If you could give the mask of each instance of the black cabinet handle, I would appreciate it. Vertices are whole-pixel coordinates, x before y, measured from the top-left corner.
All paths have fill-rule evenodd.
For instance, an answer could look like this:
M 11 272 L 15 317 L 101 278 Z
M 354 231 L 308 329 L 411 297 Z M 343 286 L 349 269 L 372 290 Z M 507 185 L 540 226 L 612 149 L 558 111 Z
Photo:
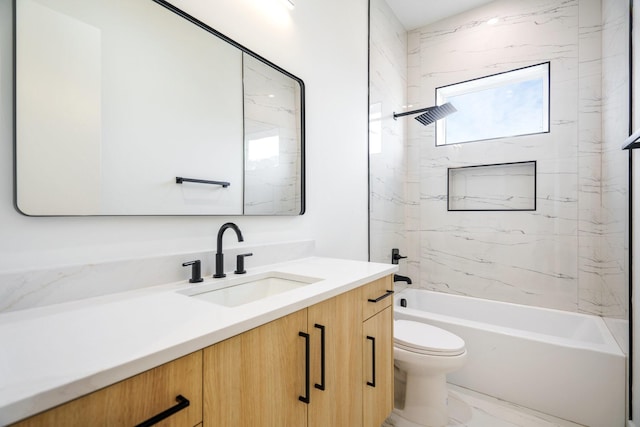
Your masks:
M 376 303 L 392 295 L 395 292 L 392 290 L 387 290 L 386 293 L 379 297 L 375 299 L 368 299 L 368 302 L 371 302 Z
M 376 370 L 375 366 L 376 360 L 376 353 L 375 348 L 376 350 L 375 341 L 375 337 L 370 336 L 366 336 L 367 340 L 371 340 L 372 344 L 372 381 L 367 381 L 367 383 L 366 384 L 372 387 L 376 387 Z
M 310 402 L 310 338 L 309 334 L 303 332 L 299 332 L 299 336 L 305 339 L 305 396 L 299 396 L 299 400 L 307 404 L 311 403 Z
M 325 391 L 325 325 L 315 324 L 314 327 L 320 329 L 321 333 L 321 384 L 316 383 L 315 388 Z
M 190 405 L 190 401 L 181 395 L 176 396 L 176 401 L 180 403 L 168 409 L 137 425 L 136 427 L 149 427 L 154 425 L 187 407 Z

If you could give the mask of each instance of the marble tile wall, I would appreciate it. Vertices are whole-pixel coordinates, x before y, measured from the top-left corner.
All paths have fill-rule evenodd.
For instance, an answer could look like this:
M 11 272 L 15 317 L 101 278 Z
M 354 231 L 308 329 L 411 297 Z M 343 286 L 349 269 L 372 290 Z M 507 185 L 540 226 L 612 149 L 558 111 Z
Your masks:
M 190 267 L 182 267 L 181 263 L 197 259 L 202 260 L 202 277 L 211 276 L 214 270 L 215 249 L 201 252 L 179 253 L 171 255 L 121 260 L 92 264 L 78 265 L 0 273 L 0 313 L 42 306 L 132 290 L 157 285 L 186 280 L 191 276 Z M 282 262 L 314 255 L 315 245 L 313 241 L 297 241 L 255 245 L 246 245 L 242 244 L 225 246 L 225 271 L 234 271 L 237 254 L 249 252 L 255 254 L 246 260 L 247 271 L 254 267 Z
M 393 113 L 405 111 L 401 108 L 406 104 L 407 79 L 406 32 L 384 0 L 372 0 L 370 4 L 371 12 L 370 53 L 370 184 L 370 261 L 389 263 L 391 259 L 391 248 L 399 248 L 418 269 L 417 256 L 407 252 L 405 224 L 407 181 L 407 165 L 408 157 L 405 142 L 405 120 L 393 120 Z M 404 260 L 400 263 L 401 274 L 408 274 L 408 262 Z
M 551 106 L 550 133 L 435 148 L 433 128 L 408 125 L 409 141 L 420 141 L 420 233 L 408 235 L 420 241 L 420 287 L 453 293 L 615 317 L 626 317 L 625 281 L 626 165 L 618 147 L 627 132 L 624 89 L 626 66 L 620 51 L 625 45 L 622 2 L 604 0 L 570 1 L 531 0 L 516 2 L 498 0 L 485 6 L 414 31 L 409 34 L 409 63 L 416 67 L 409 75 L 409 99 L 425 105 L 433 105 L 435 87 L 551 60 Z M 537 160 L 537 210 L 533 212 L 446 212 L 446 168 L 473 165 Z M 486 22 L 494 16 L 500 19 L 493 27 Z M 606 43 L 617 44 L 615 49 L 607 49 Z M 618 71 L 609 74 L 609 67 Z
M 417 108 L 434 105 L 436 87 L 543 62 L 551 61 L 550 133 L 436 147 L 433 126 L 424 127 L 413 120 L 406 120 L 406 181 L 404 191 L 404 236 L 417 286 L 427 289 L 625 319 L 627 315 L 626 274 L 627 157 L 619 150 L 628 130 L 628 70 L 626 54 L 628 2 L 621 0 L 524 0 L 518 2 L 499 0 L 407 33 L 407 102 Z M 447 168 L 535 160 L 537 164 L 537 211 L 526 212 L 447 212 Z M 372 160 L 372 182 L 378 178 L 376 161 Z M 380 230 L 372 214 L 372 237 Z M 372 88 L 377 70 L 372 59 Z M 487 25 L 488 19 L 498 17 L 496 25 Z M 376 240 L 372 238 L 372 256 L 376 251 Z M 377 30 L 372 17 L 372 35 Z
M 628 1 L 618 0 L 602 0 L 602 75 L 602 144 L 601 175 L 602 200 L 600 206 L 600 224 L 602 224 L 596 260 L 599 268 L 598 274 L 601 285 L 600 313 L 606 317 L 628 319 L 628 313 L 628 215 L 628 152 L 620 150 L 621 144 L 629 135 L 629 6 Z M 585 298 L 581 298 L 581 309 L 586 309 L 583 305 L 589 301 Z
M 578 272 L 578 294 L 584 311 L 595 313 L 599 313 L 600 297 L 603 284 L 599 273 L 601 263 L 598 254 L 600 236 L 603 231 L 601 225 L 602 170 L 601 166 L 602 150 L 602 39 L 602 8 L 600 0 L 588 0 L 579 10 L 579 35 L 580 39 L 579 50 L 579 72 L 580 90 L 578 126 L 579 149 L 578 164 L 579 177 L 578 188 L 580 196 L 578 200 L 578 225 L 579 229 L 578 252 L 578 263 L 581 267 Z
M 536 176 L 536 162 L 526 162 L 488 165 L 448 169 L 448 201 L 447 208 L 451 211 L 488 211 L 505 210 L 509 211 L 528 210 L 535 210 Z

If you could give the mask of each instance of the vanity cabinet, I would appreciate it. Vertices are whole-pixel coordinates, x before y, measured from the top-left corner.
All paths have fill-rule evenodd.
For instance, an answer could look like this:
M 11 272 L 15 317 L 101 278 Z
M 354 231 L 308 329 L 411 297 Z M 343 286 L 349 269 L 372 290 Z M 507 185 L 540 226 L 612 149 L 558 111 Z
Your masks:
M 362 315 L 361 302 L 361 289 L 358 288 L 315 305 L 308 308 L 308 321 L 307 328 L 311 338 L 310 376 L 311 384 L 310 402 L 308 406 L 308 427 L 345 426 L 362 426 L 362 412 L 355 408 L 362 408 L 362 372 L 361 365 L 362 361 L 361 320 Z M 325 342 L 323 350 L 322 342 L 323 333 Z
M 387 277 L 370 283 L 267 323 L 196 352 L 22 421 L 14 426 L 135 426 L 179 404 L 183 396 L 191 403 L 157 424 L 162 426 L 199 427 L 325 427 L 330 426 L 379 427 L 392 410 L 393 398 L 393 363 L 391 278 Z
M 298 396 L 303 395 L 305 390 L 305 340 L 298 334 L 305 331 L 307 326 L 307 310 L 304 309 L 231 338 L 204 349 L 203 370 L 204 425 L 208 427 L 232 426 L 236 427 L 281 426 L 305 426 L 307 417 L 307 405 L 298 400 Z
M 185 398 L 189 401 L 189 405 L 169 416 L 157 425 L 165 426 L 195 426 L 202 422 L 202 350 L 193 353 L 67 403 L 15 424 L 14 427 L 40 427 L 63 426 L 68 427 L 105 426 L 133 426 L 144 422 L 172 407 L 177 409 L 186 405 L 181 399 Z
M 363 298 L 363 319 L 362 330 L 363 350 L 362 354 L 363 384 L 363 426 L 367 427 L 380 426 L 389 415 L 393 408 L 394 391 L 393 350 L 393 311 L 392 284 L 391 275 L 370 283 L 362 288 Z
M 204 350 L 204 425 L 208 427 L 234 426 L 259 427 L 292 426 L 299 427 L 354 426 L 379 427 L 393 408 L 392 280 L 389 276 L 294 313 L 212 346 Z
M 361 332 L 361 289 L 355 289 L 219 343 L 204 350 L 204 424 L 211 427 L 228 426 L 293 426 L 297 427 L 362 426 L 362 412 L 353 408 L 362 408 Z

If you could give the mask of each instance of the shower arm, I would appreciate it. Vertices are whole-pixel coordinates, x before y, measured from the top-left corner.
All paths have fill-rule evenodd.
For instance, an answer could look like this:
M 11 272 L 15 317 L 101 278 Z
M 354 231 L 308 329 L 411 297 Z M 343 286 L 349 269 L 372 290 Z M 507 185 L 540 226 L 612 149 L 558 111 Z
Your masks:
M 398 117 L 406 116 L 429 111 L 439 107 L 437 106 L 431 106 L 433 107 L 428 107 L 416 110 L 400 113 L 395 113 L 394 111 L 393 116 L 394 120 L 397 120 Z

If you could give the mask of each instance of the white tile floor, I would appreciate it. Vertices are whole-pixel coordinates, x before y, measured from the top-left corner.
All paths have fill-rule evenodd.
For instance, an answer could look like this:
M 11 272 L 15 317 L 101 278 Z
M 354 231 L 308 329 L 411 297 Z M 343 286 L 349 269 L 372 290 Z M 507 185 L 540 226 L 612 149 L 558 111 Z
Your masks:
M 582 427 L 584 426 L 560 419 L 525 408 L 466 389 L 448 384 L 449 394 L 449 408 L 450 416 L 448 427 Z M 407 421 L 394 414 L 385 421 L 382 427 L 416 427 L 416 424 Z

